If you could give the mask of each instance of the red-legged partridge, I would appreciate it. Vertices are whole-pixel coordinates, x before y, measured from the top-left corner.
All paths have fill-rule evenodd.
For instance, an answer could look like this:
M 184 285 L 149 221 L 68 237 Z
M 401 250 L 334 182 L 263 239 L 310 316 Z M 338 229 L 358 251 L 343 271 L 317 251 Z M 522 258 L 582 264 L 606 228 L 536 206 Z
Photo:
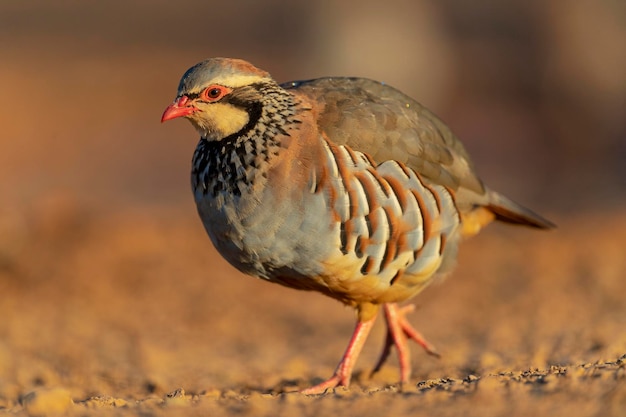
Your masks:
M 467 151 L 447 126 L 421 104 L 386 84 L 362 78 L 326 78 L 277 84 L 268 73 L 240 59 L 212 58 L 195 65 L 182 76 L 174 102 L 163 112 L 162 121 L 185 116 L 202 136 L 193 157 L 191 181 L 198 212 L 215 247 L 224 258 L 242 272 L 296 289 L 317 291 L 356 308 L 358 315 L 356 328 L 333 377 L 302 392 L 309 394 L 321 393 L 330 388 L 349 385 L 354 364 L 382 305 L 388 328 L 386 343 L 375 370 L 382 365 L 394 345 L 398 350 L 402 383 L 410 378 L 409 338 L 417 342 L 431 354 L 437 352 L 403 317 L 411 307 L 400 308 L 395 304 L 415 296 L 434 280 L 451 271 L 459 242 L 494 220 L 540 228 L 553 227 L 549 221 L 484 186 L 475 173 Z

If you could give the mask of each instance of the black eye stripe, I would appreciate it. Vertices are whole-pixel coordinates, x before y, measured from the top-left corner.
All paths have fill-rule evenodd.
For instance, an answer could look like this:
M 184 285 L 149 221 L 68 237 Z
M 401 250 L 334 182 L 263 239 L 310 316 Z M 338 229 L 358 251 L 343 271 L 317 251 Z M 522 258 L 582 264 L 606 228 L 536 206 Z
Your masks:
M 231 92 L 224 95 L 223 99 L 219 100 L 220 103 L 223 100 L 237 106 L 242 107 L 247 107 L 250 101 L 247 97 L 245 98 L 239 98 L 232 95 L 236 90 L 240 90 L 240 88 L 235 88 Z M 199 92 L 189 93 L 184 93 L 179 96 L 187 96 L 189 100 L 194 100 L 200 98 L 205 90 Z M 263 83 L 255 83 L 245 87 L 245 89 L 254 92 L 258 93 L 259 91 L 264 85 Z M 210 103 L 210 102 L 203 100 L 201 101 L 205 102 Z M 214 88 L 218 90 L 218 87 Z

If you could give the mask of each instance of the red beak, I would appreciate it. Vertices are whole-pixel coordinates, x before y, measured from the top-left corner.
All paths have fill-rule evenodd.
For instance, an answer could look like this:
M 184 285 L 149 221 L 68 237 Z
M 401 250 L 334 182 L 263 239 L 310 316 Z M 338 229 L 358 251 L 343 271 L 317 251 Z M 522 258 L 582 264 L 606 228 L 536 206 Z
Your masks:
M 180 117 L 188 116 L 198 110 L 193 104 L 190 104 L 187 96 L 181 96 L 165 109 L 161 119 L 162 123 L 169 120 Z

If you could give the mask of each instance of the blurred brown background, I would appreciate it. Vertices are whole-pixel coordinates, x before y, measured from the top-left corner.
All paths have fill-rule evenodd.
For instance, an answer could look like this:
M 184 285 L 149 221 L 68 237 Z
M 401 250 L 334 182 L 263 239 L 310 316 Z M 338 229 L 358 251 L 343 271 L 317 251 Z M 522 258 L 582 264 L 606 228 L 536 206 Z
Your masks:
M 242 57 L 271 72 L 278 81 L 331 75 L 357 75 L 382 80 L 408 93 L 438 113 L 466 144 L 485 180 L 497 189 L 540 210 L 570 212 L 622 204 L 626 195 L 626 6 L 620 1 L 458 1 L 368 0 L 357 3 L 329 1 L 306 2 L 245 0 L 216 2 L 186 0 L 181 2 L 161 1 L 54 2 L 26 1 L 0 3 L 1 88 L 0 190 L 7 204 L 28 201 L 47 193 L 66 192 L 107 205 L 111 199 L 144 203 L 191 204 L 187 177 L 196 134 L 184 122 L 160 126 L 159 115 L 174 96 L 179 77 L 191 65 L 209 56 Z
M 624 380 L 623 363 L 615 360 L 626 352 L 626 307 L 623 303 L 626 226 L 626 2 L 613 0 L 549 1 L 501 0 L 225 1 L 187 0 L 57 1 L 0 1 L 0 411 L 35 407 L 38 397 L 25 397 L 34 390 L 62 387 L 77 404 L 93 407 L 90 398 L 108 395 L 148 406 L 180 386 L 215 415 L 330 415 L 337 404 L 360 416 L 416 414 L 416 397 L 422 413 L 447 407 L 448 415 L 467 415 L 469 409 L 484 417 L 485 404 L 508 415 L 567 414 L 556 405 L 570 404 L 567 415 L 610 415 L 626 406 L 626 393 L 615 388 L 618 377 L 597 378 L 576 364 L 611 360 Z M 545 233 L 493 225 L 462 248 L 458 269 L 449 280 L 417 297 L 418 310 L 410 319 L 445 354 L 441 361 L 431 360 L 415 347 L 414 382 L 445 378 L 456 387 L 470 374 L 493 379 L 461 404 L 439 395 L 439 389 L 398 396 L 385 388 L 373 396 L 333 403 L 246 396 L 308 385 L 331 373 L 353 327 L 352 314 L 334 301 L 321 296 L 293 291 L 241 276 L 215 253 L 196 215 L 189 184 L 190 159 L 198 138 L 187 122 L 158 123 L 165 107 L 174 99 L 179 78 L 188 67 L 210 56 L 241 57 L 270 72 L 279 81 L 333 75 L 363 76 L 387 82 L 427 105 L 449 124 L 466 145 L 487 185 L 555 220 L 559 229 Z M 503 395 L 496 374 L 507 371 L 510 378 L 532 367 L 550 372 L 564 364 L 577 379 L 560 378 L 566 385 L 541 382 Z M 375 358 L 384 330 L 379 322 L 357 368 L 354 396 L 362 385 L 375 390 L 398 379 L 394 366 L 388 366 L 377 381 L 362 377 Z

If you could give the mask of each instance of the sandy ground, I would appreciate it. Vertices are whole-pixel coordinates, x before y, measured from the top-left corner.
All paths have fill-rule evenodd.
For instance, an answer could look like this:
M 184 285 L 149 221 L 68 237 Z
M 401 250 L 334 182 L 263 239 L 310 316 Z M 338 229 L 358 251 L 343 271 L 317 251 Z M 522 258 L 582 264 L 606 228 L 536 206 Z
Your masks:
M 308 397 L 294 392 L 331 375 L 352 330 L 354 312 L 321 295 L 291 290 L 238 274 L 215 253 L 190 204 L 175 208 L 144 206 L 104 211 L 65 195 L 50 195 L 28 209 L 2 212 L 0 258 L 0 413 L 39 415 L 66 413 L 72 415 L 240 415 L 244 416 L 393 415 L 536 415 L 601 416 L 624 415 L 626 402 L 626 317 L 623 243 L 626 239 L 626 215 L 617 212 L 558 219 L 559 230 L 542 232 L 497 225 L 463 245 L 457 271 L 445 282 L 432 286 L 414 300 L 418 307 L 411 320 L 441 351 L 442 359 L 431 358 L 413 345 L 413 377 L 409 386 L 399 387 L 395 357 L 377 376 L 368 377 L 384 338 L 382 320 L 378 322 L 356 367 L 353 386 L 319 397 Z

